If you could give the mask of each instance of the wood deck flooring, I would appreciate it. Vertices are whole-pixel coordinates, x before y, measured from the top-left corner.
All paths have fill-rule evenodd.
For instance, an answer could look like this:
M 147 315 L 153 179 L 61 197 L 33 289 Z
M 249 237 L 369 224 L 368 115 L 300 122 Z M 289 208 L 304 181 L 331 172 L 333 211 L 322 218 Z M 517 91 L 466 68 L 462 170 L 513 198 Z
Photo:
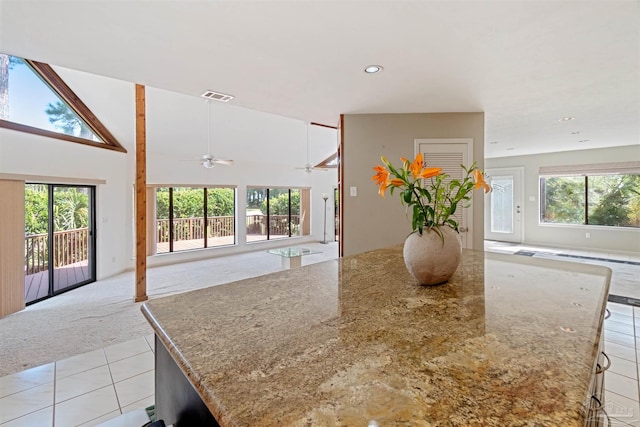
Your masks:
M 91 276 L 88 267 L 88 260 L 60 267 L 54 269 L 54 292 L 57 292 L 75 284 L 88 280 Z M 29 303 L 38 299 L 48 296 L 49 288 L 49 271 L 47 270 L 34 274 L 26 275 L 24 283 L 25 295 L 25 302 Z

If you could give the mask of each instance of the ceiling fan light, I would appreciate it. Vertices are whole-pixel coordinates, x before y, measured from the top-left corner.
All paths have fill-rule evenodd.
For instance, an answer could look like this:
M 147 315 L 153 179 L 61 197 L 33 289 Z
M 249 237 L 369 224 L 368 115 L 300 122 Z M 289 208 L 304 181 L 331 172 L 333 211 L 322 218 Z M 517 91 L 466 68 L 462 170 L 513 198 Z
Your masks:
M 214 167 L 215 165 L 213 161 L 209 159 L 208 159 L 204 161 L 203 161 L 202 165 L 206 168 L 209 169 Z

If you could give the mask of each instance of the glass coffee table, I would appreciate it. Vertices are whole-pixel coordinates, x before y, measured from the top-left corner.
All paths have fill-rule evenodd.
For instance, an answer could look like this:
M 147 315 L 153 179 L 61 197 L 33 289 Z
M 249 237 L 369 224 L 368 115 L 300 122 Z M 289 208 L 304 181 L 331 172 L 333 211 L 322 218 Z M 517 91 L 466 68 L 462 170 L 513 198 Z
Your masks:
M 283 268 L 290 268 L 297 267 L 301 266 L 301 256 L 307 255 L 321 253 L 321 251 L 317 251 L 310 249 L 302 247 L 286 247 L 282 248 L 269 249 L 265 252 L 280 256 L 281 258 Z

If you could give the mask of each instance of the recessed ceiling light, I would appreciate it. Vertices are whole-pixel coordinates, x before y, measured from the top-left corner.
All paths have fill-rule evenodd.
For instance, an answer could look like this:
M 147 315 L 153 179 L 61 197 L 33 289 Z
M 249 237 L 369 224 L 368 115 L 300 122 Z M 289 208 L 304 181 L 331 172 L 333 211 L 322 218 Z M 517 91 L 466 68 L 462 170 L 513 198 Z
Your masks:
M 585 139 L 584 140 L 580 140 L 577 142 L 582 143 L 588 142 L 591 140 Z
M 577 135 L 582 133 L 582 131 L 575 131 L 570 133 L 573 135 Z
M 505 149 L 508 151 L 512 151 L 515 149 L 512 147 L 510 147 Z
M 383 70 L 383 67 L 379 65 L 370 65 L 366 67 L 365 66 L 364 72 L 370 74 L 378 73 L 379 72 Z
M 497 144 L 500 142 L 496 141 L 490 141 L 490 144 Z
M 563 122 L 570 121 L 575 119 L 575 117 L 571 117 L 567 116 L 569 117 L 564 117 L 558 120 L 558 121 Z

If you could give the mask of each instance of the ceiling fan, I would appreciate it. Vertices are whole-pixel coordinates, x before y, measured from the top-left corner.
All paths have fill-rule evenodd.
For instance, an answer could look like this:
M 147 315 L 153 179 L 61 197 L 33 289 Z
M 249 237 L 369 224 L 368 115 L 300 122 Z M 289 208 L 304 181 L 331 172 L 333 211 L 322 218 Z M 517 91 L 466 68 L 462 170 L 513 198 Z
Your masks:
M 211 141 L 211 125 L 210 100 L 206 100 L 207 105 L 208 117 L 208 126 L 207 149 L 207 153 L 203 155 L 200 160 L 201 161 L 201 165 L 208 169 L 212 168 L 217 164 L 226 165 L 228 166 L 233 165 L 234 161 L 232 160 L 219 159 L 215 157 L 211 154 L 211 147 L 210 149 Z
M 296 169 L 304 170 L 306 174 L 311 174 L 313 170 L 318 170 L 327 171 L 327 169 L 323 168 L 313 167 L 309 162 L 309 124 L 307 121 L 306 126 L 306 164 L 302 167 L 297 167 Z

